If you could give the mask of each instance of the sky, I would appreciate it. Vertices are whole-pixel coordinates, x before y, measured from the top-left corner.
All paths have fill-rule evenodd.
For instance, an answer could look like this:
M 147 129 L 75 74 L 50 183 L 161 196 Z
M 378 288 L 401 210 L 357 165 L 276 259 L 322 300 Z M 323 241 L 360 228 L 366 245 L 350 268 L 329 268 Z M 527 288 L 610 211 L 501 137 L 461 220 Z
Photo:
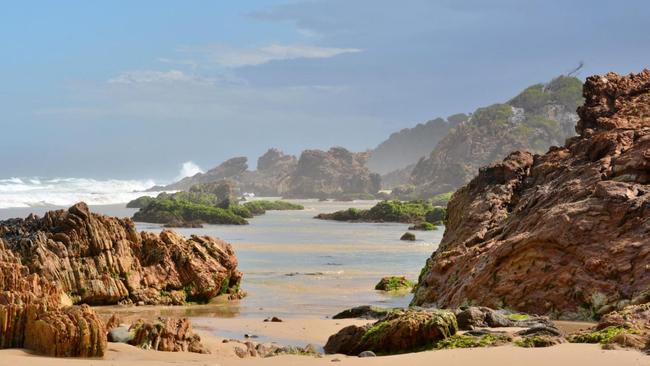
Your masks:
M 73 177 L 170 180 L 177 176 L 184 162 L 191 161 L 206 170 L 233 156 L 248 156 L 253 167 L 258 156 L 272 146 L 297 155 L 304 149 L 342 146 L 358 152 L 374 147 L 395 131 L 432 119 L 507 100 L 529 85 L 550 80 L 584 62 L 580 77 L 614 71 L 621 73 L 638 72 L 650 64 L 650 34 L 647 30 L 650 2 L 643 0 L 542 0 L 434 0 L 186 1 L 82 1 L 22 1 L 3 2 L 0 13 L 0 177 Z

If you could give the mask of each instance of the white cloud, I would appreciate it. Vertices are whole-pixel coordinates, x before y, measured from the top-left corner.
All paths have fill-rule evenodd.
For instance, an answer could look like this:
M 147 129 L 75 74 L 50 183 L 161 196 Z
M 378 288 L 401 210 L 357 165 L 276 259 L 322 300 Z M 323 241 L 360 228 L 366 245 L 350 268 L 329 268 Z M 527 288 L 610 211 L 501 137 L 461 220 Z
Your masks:
M 159 83 L 176 83 L 180 82 L 184 83 L 203 84 L 211 84 L 213 80 L 194 76 L 178 70 L 161 71 L 149 70 L 136 70 L 134 71 L 128 71 L 108 80 L 109 83 L 116 84 L 136 84 Z
M 204 47 L 198 49 L 192 48 L 184 50 L 191 52 L 196 51 L 207 54 L 208 60 L 222 66 L 232 68 L 246 66 L 255 66 L 278 60 L 305 59 L 314 59 L 331 58 L 343 54 L 363 52 L 363 49 L 351 48 L 323 47 L 304 45 L 285 45 L 274 44 L 257 48 L 237 48 L 224 45 L 219 45 Z

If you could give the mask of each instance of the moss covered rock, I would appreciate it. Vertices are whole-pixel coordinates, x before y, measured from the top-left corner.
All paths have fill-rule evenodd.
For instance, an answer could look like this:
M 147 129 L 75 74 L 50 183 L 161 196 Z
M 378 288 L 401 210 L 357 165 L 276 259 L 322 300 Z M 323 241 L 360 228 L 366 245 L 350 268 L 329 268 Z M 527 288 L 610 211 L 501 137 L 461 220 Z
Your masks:
M 385 318 L 373 324 L 360 327 L 352 325 L 343 329 L 329 338 L 324 348 L 327 353 L 341 353 L 349 355 L 357 355 L 364 351 L 372 351 L 378 354 L 392 354 L 417 351 L 432 348 L 439 341 L 455 335 L 458 329 L 455 316 L 452 312 L 439 310 L 422 310 L 410 309 L 403 311 L 397 311 L 390 314 Z
M 392 291 L 396 291 L 409 290 L 413 288 L 415 284 L 403 276 L 390 276 L 388 277 L 384 277 L 379 281 L 375 287 L 375 290 L 385 291 L 387 292 Z
M 415 234 L 409 232 L 405 232 L 400 238 L 400 240 L 405 241 L 415 241 L 416 239 L 416 238 Z

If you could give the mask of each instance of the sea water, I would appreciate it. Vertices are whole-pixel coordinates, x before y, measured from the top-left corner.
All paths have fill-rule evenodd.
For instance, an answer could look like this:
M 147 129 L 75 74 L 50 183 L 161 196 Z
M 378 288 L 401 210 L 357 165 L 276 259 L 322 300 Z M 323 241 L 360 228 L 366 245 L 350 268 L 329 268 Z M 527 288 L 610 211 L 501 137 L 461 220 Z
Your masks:
M 166 309 L 149 309 L 155 313 L 182 315 L 194 317 L 217 316 L 265 317 L 271 315 L 283 317 L 327 317 L 347 308 L 360 305 L 373 305 L 389 307 L 407 306 L 412 297 L 412 293 L 389 294 L 374 290 L 374 286 L 383 276 L 396 275 L 415 281 L 426 260 L 437 247 L 443 232 L 442 227 L 435 231 L 415 231 L 417 238 L 415 242 L 399 241 L 400 236 L 408 229 L 408 224 L 390 223 L 349 223 L 314 219 L 314 215 L 350 208 L 369 208 L 378 201 L 320 202 L 316 200 L 290 200 L 305 206 L 305 210 L 287 211 L 271 211 L 249 220 L 250 225 L 206 225 L 202 228 L 179 228 L 175 230 L 185 235 L 208 235 L 221 238 L 232 244 L 239 261 L 239 269 L 243 274 L 242 289 L 249 294 L 244 299 L 225 303 Z M 136 210 L 126 208 L 124 204 L 91 206 L 92 211 L 118 217 L 130 217 Z M 42 206 L 26 208 L 0 209 L 0 219 L 25 216 L 30 212 L 41 214 L 55 207 Z M 158 232 L 163 229 L 159 224 L 136 223 L 138 229 Z M 147 308 L 132 308 L 133 312 L 147 312 Z

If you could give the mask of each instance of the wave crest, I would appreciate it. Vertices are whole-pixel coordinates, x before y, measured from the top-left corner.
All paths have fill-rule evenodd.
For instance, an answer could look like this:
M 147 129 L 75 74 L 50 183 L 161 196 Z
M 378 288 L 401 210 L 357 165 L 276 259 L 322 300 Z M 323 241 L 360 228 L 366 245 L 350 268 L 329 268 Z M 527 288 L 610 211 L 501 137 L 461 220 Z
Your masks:
M 21 178 L 14 177 L 6 179 L 0 179 L 0 208 L 28 207 L 41 206 L 68 206 L 80 201 L 83 201 L 91 205 L 97 205 L 125 203 L 131 200 L 144 195 L 155 196 L 160 192 L 141 192 L 155 185 L 154 180 L 98 180 L 86 178 L 55 178 L 51 179 L 37 178 Z

